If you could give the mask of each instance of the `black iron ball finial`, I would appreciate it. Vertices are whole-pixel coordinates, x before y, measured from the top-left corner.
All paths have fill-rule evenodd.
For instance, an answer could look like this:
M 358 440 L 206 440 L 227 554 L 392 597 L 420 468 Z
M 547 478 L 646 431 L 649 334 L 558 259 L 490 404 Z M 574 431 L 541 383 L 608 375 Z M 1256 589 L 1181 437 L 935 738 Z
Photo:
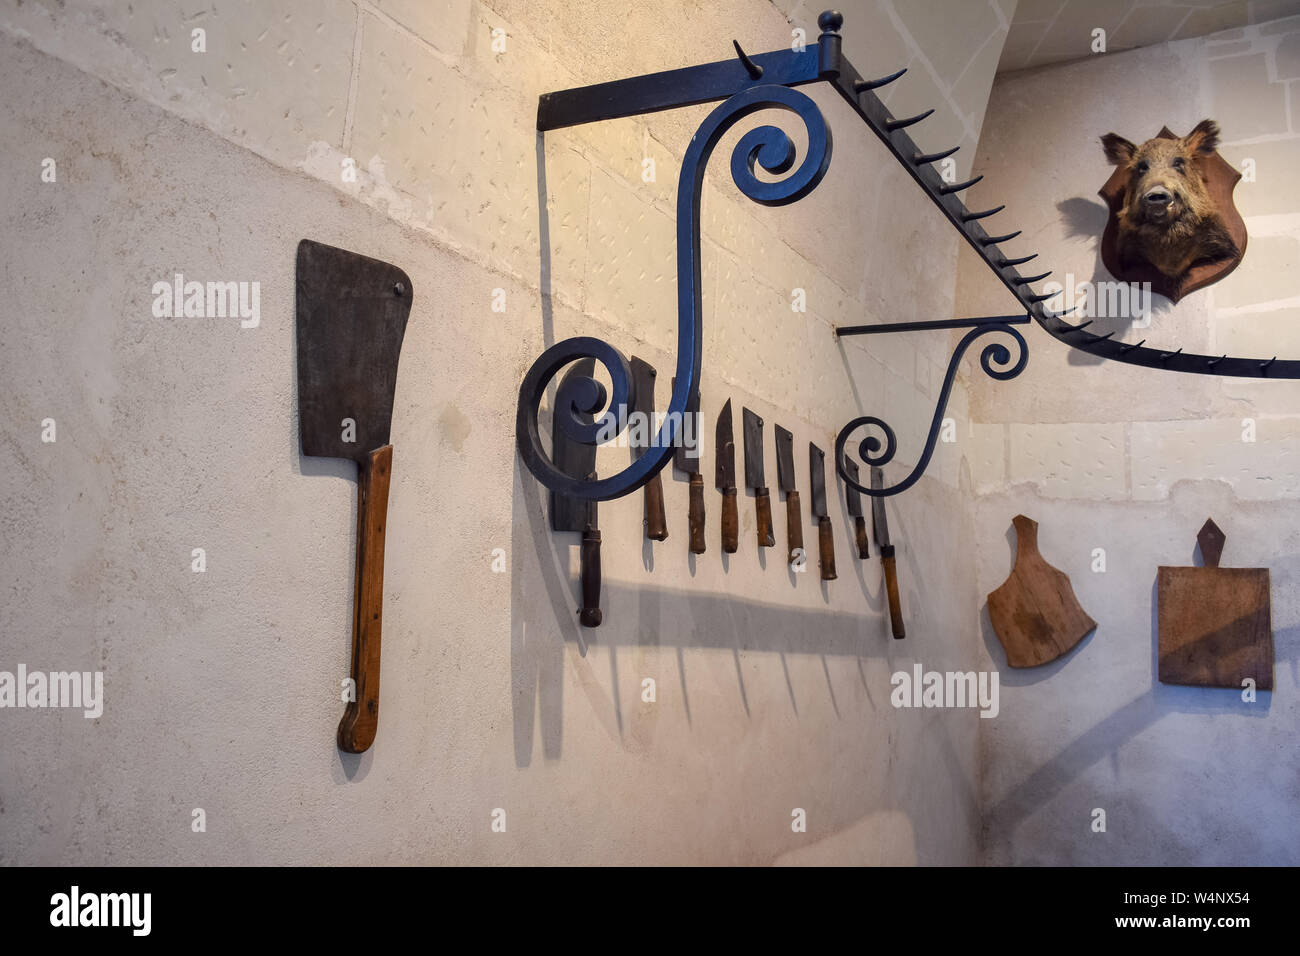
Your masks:
M 833 10 L 827 10 L 820 14 L 817 22 L 823 33 L 838 33 L 843 24 L 844 17 L 839 11 Z

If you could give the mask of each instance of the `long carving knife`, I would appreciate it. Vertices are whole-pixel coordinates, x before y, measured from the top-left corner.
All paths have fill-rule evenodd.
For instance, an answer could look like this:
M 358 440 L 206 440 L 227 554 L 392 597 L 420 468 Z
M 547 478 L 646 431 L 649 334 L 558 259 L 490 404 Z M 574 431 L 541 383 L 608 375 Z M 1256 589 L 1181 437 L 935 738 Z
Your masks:
M 779 425 L 775 425 L 775 438 L 777 457 L 778 483 L 780 490 L 786 494 L 788 562 L 792 564 L 804 555 L 803 524 L 799 493 L 796 487 L 793 453 L 793 434 Z
M 580 580 L 582 604 L 579 610 L 580 623 L 586 627 L 598 627 L 603 617 L 599 605 L 601 582 L 600 534 L 597 524 L 597 506 L 595 501 L 568 497 L 551 491 L 551 524 L 554 531 L 582 533 L 580 556 Z M 569 415 L 571 410 L 554 408 L 552 457 L 556 467 L 567 475 L 587 479 L 595 479 L 596 446 L 582 443 L 570 438 L 560 425 L 561 415 Z M 566 392 L 565 385 L 571 378 L 593 378 L 595 361 L 589 358 L 579 360 L 572 365 L 562 381 L 557 395 Z M 594 421 L 594 416 L 585 412 L 576 412 L 577 419 L 587 425 Z
M 705 525 L 704 482 L 700 467 L 699 422 L 700 395 L 698 387 L 688 398 L 674 453 L 674 467 L 689 476 L 689 505 L 688 516 L 690 553 L 701 554 L 706 552 Z
M 825 453 L 814 444 L 809 444 L 811 503 L 812 514 L 818 519 L 819 531 L 819 553 L 821 580 L 828 581 L 837 579 L 835 563 L 832 525 L 827 512 L 825 476 Z
M 758 547 L 774 547 L 774 539 L 769 490 L 766 486 L 764 464 L 764 420 L 749 409 L 744 407 L 742 414 L 745 449 L 745 473 L 746 487 L 755 490 L 755 501 Z
M 298 245 L 296 267 L 296 336 L 301 455 L 353 459 L 358 465 L 358 494 L 351 667 L 354 693 L 336 730 L 337 747 L 347 753 L 364 753 L 377 735 L 386 516 L 393 454 L 390 436 L 399 355 L 412 302 L 411 279 L 397 266 L 306 239 Z
M 630 433 L 634 438 L 633 451 L 636 458 L 640 458 L 644 453 L 651 439 L 657 432 L 654 409 L 656 368 L 634 355 L 631 360 L 635 394 L 633 410 L 637 417 L 630 426 Z M 661 475 L 657 473 L 644 485 L 644 521 L 647 539 L 662 541 L 668 537 Z
M 884 571 L 892 632 L 895 639 L 905 638 L 905 631 L 900 604 L 894 545 L 890 544 L 890 539 L 883 497 L 874 495 L 872 499 L 873 517 L 873 534 L 881 554 Z M 879 467 L 871 467 L 870 472 L 870 487 L 874 490 L 883 490 L 883 473 Z
M 719 416 L 716 427 L 716 451 L 715 486 L 722 492 L 722 514 L 721 523 L 723 552 L 735 554 L 738 549 L 738 529 L 737 490 L 735 482 L 735 446 L 731 402 L 728 398 Z
M 865 518 L 862 510 L 861 493 L 855 488 L 850 485 L 846 485 L 847 504 L 850 515 L 854 517 L 855 531 L 855 541 L 857 546 L 859 558 L 864 560 L 870 557 Z M 853 482 L 860 484 L 860 475 L 858 466 L 846 456 L 844 464 L 849 476 Z

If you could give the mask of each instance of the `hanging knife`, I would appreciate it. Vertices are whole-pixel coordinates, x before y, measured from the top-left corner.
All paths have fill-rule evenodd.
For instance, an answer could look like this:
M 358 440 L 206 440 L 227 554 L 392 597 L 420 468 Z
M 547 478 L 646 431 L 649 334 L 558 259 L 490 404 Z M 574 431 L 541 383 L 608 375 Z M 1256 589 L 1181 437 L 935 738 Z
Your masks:
M 870 557 L 865 518 L 862 508 L 860 491 L 850 485 L 846 485 L 848 512 L 854 517 L 855 527 L 855 537 L 859 558 L 864 560 Z M 855 462 L 845 457 L 845 467 L 852 481 L 860 484 L 859 469 Z
M 821 573 L 821 580 L 828 581 L 837 579 L 835 563 L 832 524 L 827 513 L 824 462 L 824 452 L 811 442 L 809 446 L 810 470 L 810 480 L 812 500 L 812 514 L 818 518 L 819 530 L 819 553 Z
M 745 444 L 745 474 L 746 486 L 755 490 L 755 501 L 758 543 L 759 547 L 774 547 L 774 540 L 769 490 L 765 484 L 763 419 L 749 409 L 744 407 L 742 415 Z
M 698 387 L 688 399 L 679 433 L 679 440 L 674 452 L 674 467 L 689 476 L 689 551 L 700 555 L 706 551 L 705 528 L 704 485 L 699 462 L 699 417 L 700 395 Z
M 358 470 L 357 537 L 354 580 L 351 677 L 355 692 L 335 732 L 338 749 L 348 753 L 362 753 L 372 745 L 377 733 L 379 699 L 385 541 L 393 451 L 390 436 L 399 356 L 412 303 L 411 281 L 405 272 L 393 265 L 304 238 L 297 248 L 295 305 L 301 455 L 354 459 Z M 351 438 L 339 429 L 351 421 Z
M 600 546 L 601 535 L 597 527 L 597 506 L 594 500 L 577 499 L 551 492 L 551 524 L 554 531 L 577 532 L 583 534 L 580 555 L 580 575 L 582 603 L 579 613 L 581 625 L 594 628 L 600 625 L 603 616 L 599 606 L 601 582 Z M 584 444 L 571 439 L 558 423 L 562 412 L 558 406 L 554 409 L 552 458 L 556 467 L 567 475 L 589 479 L 595 479 L 596 446 Z M 581 359 L 574 363 L 561 382 L 557 395 L 565 392 L 565 384 L 572 378 L 594 376 L 595 359 Z M 577 417 L 586 424 L 594 421 L 594 415 L 579 412 Z
M 640 417 L 640 422 L 632 425 L 632 435 L 642 439 L 633 445 L 634 458 L 640 458 L 648 446 L 651 437 L 657 433 L 654 410 L 654 397 L 656 370 L 648 363 L 634 355 L 631 359 L 635 396 L 633 411 Z M 647 539 L 662 541 L 668 537 L 661 475 L 657 473 L 644 485 L 644 521 Z
M 873 514 L 873 533 L 882 557 L 888 600 L 892 632 L 895 639 L 905 638 L 905 630 L 901 612 L 895 557 L 895 549 L 890 540 L 883 497 L 873 496 L 872 500 Z M 874 490 L 883 489 L 883 471 L 878 467 L 871 467 L 870 472 L 870 487 Z
M 802 517 L 799 494 L 796 487 L 793 457 L 793 438 L 792 433 L 776 424 L 775 433 L 779 489 L 786 493 L 788 562 L 792 564 L 803 555 Z
M 718 418 L 716 429 L 716 455 L 715 486 L 721 491 L 723 498 L 723 508 L 721 521 L 722 533 L 722 545 L 724 553 L 736 553 L 738 546 L 737 490 L 735 483 L 735 453 L 731 403 L 729 398 Z

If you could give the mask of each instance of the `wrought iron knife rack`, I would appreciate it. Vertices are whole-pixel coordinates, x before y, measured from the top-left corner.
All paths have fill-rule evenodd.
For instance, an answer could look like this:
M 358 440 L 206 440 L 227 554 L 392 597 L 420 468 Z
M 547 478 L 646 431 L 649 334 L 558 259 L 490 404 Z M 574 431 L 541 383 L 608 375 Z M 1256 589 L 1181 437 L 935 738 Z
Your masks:
M 808 150 L 799 168 L 778 183 L 755 178 L 755 163 L 774 174 L 788 173 L 794 166 L 794 147 L 785 132 L 773 126 L 760 126 L 746 133 L 732 151 L 731 172 L 737 186 L 755 202 L 781 206 L 802 199 L 819 184 L 831 160 L 831 133 L 818 107 L 795 86 L 829 82 L 874 133 L 1013 296 L 1024 312 L 1004 316 L 838 327 L 837 336 L 969 328 L 950 359 L 924 449 L 912 471 L 899 483 L 876 490 L 851 480 L 845 468 L 845 449 L 853 432 L 864 427 L 880 429 L 885 441 L 870 433 L 858 444 L 858 455 L 867 465 L 885 465 L 896 455 L 896 437 L 888 424 L 875 416 L 856 417 L 838 433 L 835 449 L 836 470 L 844 483 L 873 498 L 897 494 L 912 486 L 926 470 L 936 443 L 951 387 L 964 353 L 977 338 L 993 332 L 1009 335 L 1017 350 L 1016 358 L 1001 341 L 986 345 L 979 358 L 984 372 L 999 381 L 1016 377 L 1028 363 L 1028 348 L 1016 326 L 1034 321 L 1055 340 L 1101 358 L 1156 369 L 1235 377 L 1300 379 L 1300 360 L 1256 359 L 1165 351 L 1113 340 L 1114 333 L 1089 332 L 1090 320 L 1074 326 L 1043 305 L 1056 294 L 1035 294 L 1031 286 L 1052 273 L 1024 276 L 1017 269 L 1037 256 L 1009 257 L 999 248 L 1021 233 L 990 234 L 982 223 L 1005 207 L 970 211 L 958 196 L 984 177 L 948 184 L 934 167 L 958 148 L 924 154 L 905 130 L 925 120 L 934 110 L 903 118 L 893 116 L 874 91 L 900 80 L 907 68 L 874 79 L 864 78 L 841 53 L 842 14 L 830 10 L 819 15 L 820 36 L 815 44 L 750 56 L 734 40 L 734 59 L 545 94 L 539 98 L 537 129 L 543 131 L 723 100 L 702 124 L 684 156 L 678 189 L 677 230 L 679 316 L 676 379 L 665 422 L 646 453 L 618 474 L 599 480 L 578 480 L 557 470 L 541 446 L 536 418 L 544 390 L 561 368 L 579 357 L 597 357 L 611 374 L 612 398 L 607 413 L 592 425 L 580 418 L 606 407 L 606 390 L 592 378 L 583 380 L 556 396 L 556 425 L 581 442 L 606 440 L 623 429 L 631 402 L 631 377 L 626 357 L 605 342 L 591 337 L 576 337 L 553 345 L 533 364 L 521 387 L 517 418 L 517 443 L 524 462 L 543 485 L 565 495 L 605 501 L 631 493 L 657 473 L 670 458 L 689 394 L 698 386 L 702 337 L 700 287 L 700 200 L 704 169 L 716 143 L 738 120 L 766 108 L 795 112 L 808 130 Z

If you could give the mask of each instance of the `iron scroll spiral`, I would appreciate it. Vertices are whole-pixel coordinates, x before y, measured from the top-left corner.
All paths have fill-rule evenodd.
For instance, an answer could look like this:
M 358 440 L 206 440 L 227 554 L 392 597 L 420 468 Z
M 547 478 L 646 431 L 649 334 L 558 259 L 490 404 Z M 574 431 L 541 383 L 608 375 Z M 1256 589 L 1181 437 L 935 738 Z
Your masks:
M 612 395 L 594 378 L 573 378 L 555 400 L 556 423 L 570 438 L 588 445 L 615 437 L 627 426 L 627 413 L 636 398 L 628 359 L 617 349 L 596 337 L 574 337 L 552 345 L 532 364 L 520 387 L 516 427 L 517 445 L 521 458 L 539 482 L 561 495 L 590 500 L 612 500 L 636 491 L 662 469 L 672 455 L 689 397 L 699 383 L 702 345 L 700 234 L 701 198 L 705 168 L 716 144 L 737 122 L 758 111 L 774 108 L 792 112 L 804 123 L 809 147 L 801 164 L 783 180 L 761 181 L 755 174 L 756 163 L 770 174 L 782 175 L 794 168 L 796 148 L 785 131 L 770 125 L 759 126 L 742 135 L 731 155 L 731 174 L 739 190 L 760 205 L 778 206 L 796 202 L 814 190 L 828 170 L 832 149 L 830 129 L 814 101 L 797 89 L 776 85 L 760 85 L 736 93 L 711 112 L 692 139 L 682 162 L 677 201 L 678 326 L 676 380 L 663 423 L 644 454 L 613 476 L 588 480 L 568 475 L 557 469 L 541 440 L 537 422 L 542 400 L 549 383 L 566 365 L 580 358 L 595 358 L 610 376 Z M 608 397 L 608 409 L 593 421 L 584 420 L 605 408 Z
M 845 448 L 852 433 L 862 426 L 876 426 L 883 432 L 885 439 L 883 450 L 880 439 L 870 434 L 858 445 L 858 458 L 868 466 L 883 466 L 894 458 L 897 448 L 895 432 L 886 422 L 876 416 L 861 416 L 850 421 L 838 434 L 835 445 L 836 470 L 845 484 L 861 493 L 875 497 L 888 497 L 905 491 L 913 485 L 927 469 L 935 447 L 953 382 L 965 351 L 979 337 L 994 332 L 1007 333 L 1017 346 L 1017 356 L 1013 364 L 1011 350 L 1002 342 L 991 342 L 982 349 L 979 360 L 984 372 L 995 380 L 1004 381 L 1017 377 L 1028 363 L 1028 349 L 1024 338 L 1014 326 L 1000 321 L 979 325 L 965 334 L 955 349 L 948 366 L 923 452 L 913 470 L 899 484 L 879 489 L 872 489 L 851 479 L 845 466 Z

